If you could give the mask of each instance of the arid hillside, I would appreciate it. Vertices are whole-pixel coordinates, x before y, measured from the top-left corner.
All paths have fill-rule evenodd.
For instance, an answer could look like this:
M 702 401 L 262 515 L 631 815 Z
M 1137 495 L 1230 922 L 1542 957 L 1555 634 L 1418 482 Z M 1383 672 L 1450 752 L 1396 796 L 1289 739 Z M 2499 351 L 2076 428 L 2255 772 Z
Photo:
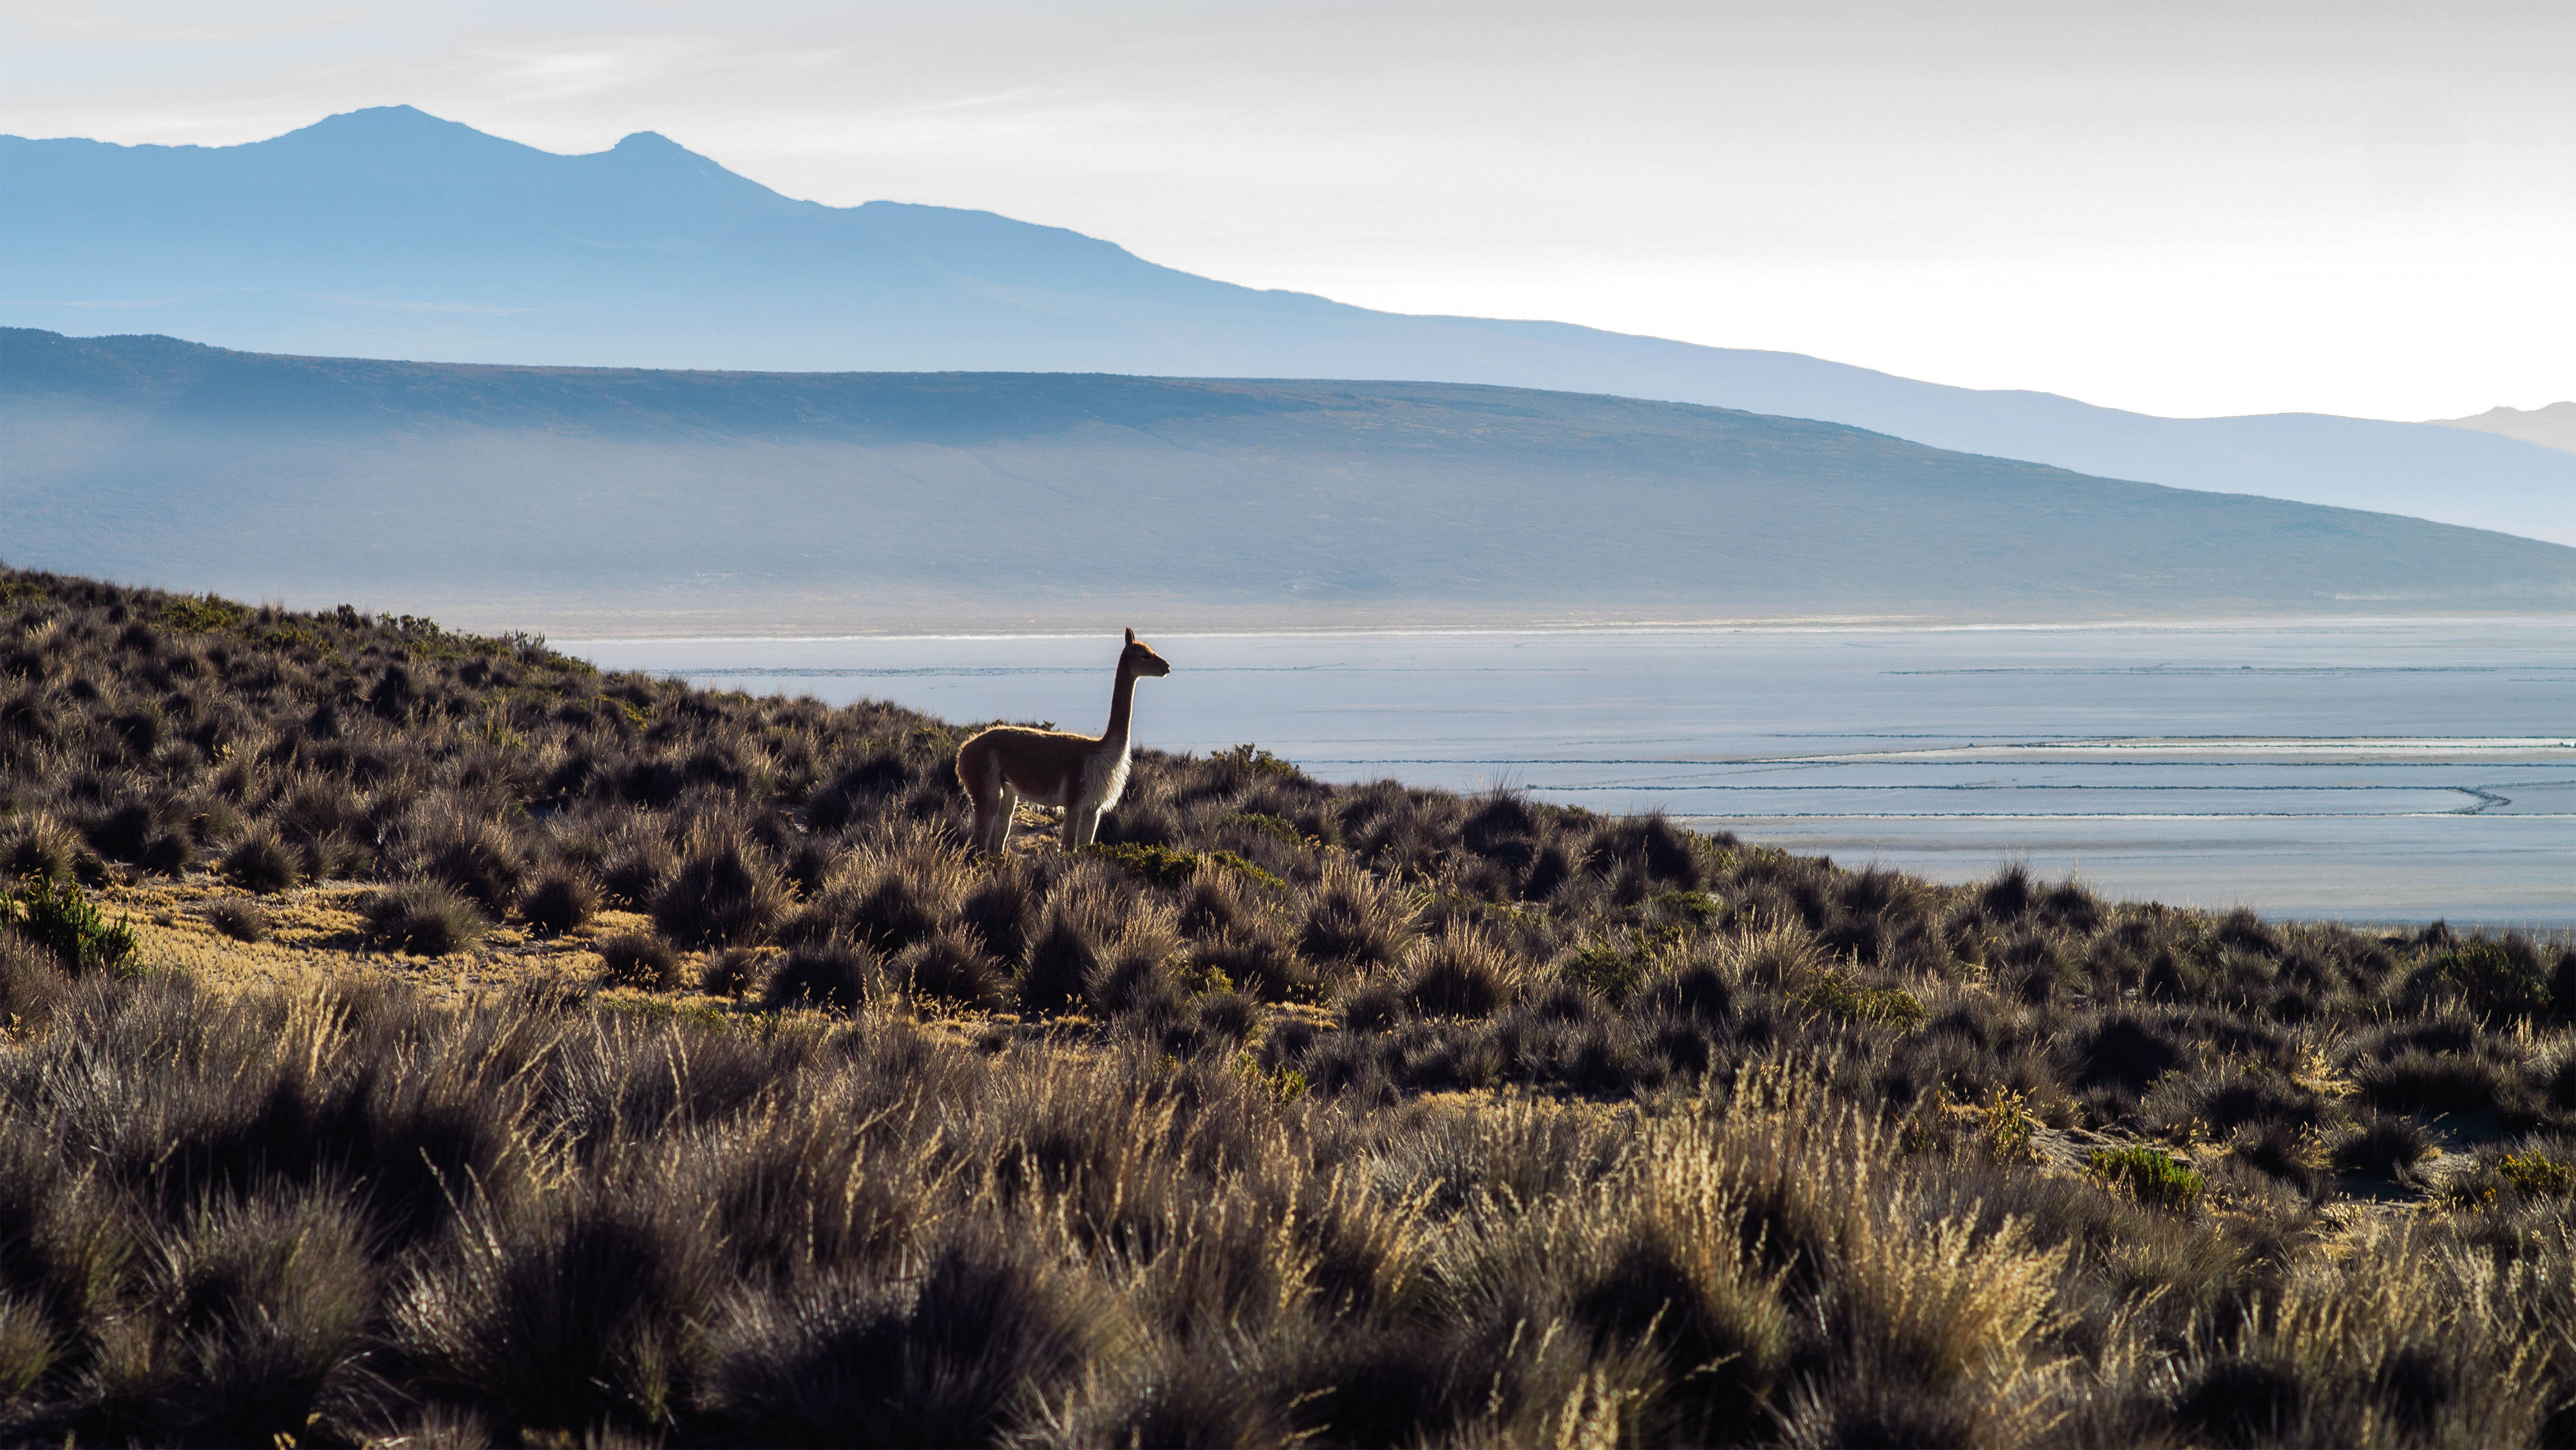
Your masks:
M 1150 1444 L 2540 1444 L 2567 1440 L 2576 1385 L 2576 955 L 2524 937 L 2391 936 L 2118 902 L 2014 873 L 1962 889 L 1525 800 L 1316 782 L 1252 745 L 1204 759 L 1148 754 L 1095 851 L 1065 855 L 1032 818 L 1008 860 L 970 860 L 950 757 L 967 723 L 602 675 L 529 639 L 457 635 L 419 619 L 303 614 L 17 571 L 0 581 L 0 1253 L 0 1440 L 55 1443 Z

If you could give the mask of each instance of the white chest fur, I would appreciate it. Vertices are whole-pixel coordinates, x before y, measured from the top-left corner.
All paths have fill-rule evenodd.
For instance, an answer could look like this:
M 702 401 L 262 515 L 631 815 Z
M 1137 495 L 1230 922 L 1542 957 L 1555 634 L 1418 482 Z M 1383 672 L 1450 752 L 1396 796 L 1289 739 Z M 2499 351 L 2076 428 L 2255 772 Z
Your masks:
M 1124 741 L 1113 751 L 1104 750 L 1090 757 L 1084 764 L 1080 794 L 1080 807 L 1093 812 L 1106 811 L 1114 806 L 1122 793 L 1130 772 L 1130 749 Z

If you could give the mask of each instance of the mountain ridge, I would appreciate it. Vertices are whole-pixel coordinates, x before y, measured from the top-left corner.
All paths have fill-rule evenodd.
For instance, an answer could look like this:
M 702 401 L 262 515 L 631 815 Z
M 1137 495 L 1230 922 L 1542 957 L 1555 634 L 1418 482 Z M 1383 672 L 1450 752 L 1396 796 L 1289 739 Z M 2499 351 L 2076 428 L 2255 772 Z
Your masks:
M 0 138 L 0 321 L 75 333 L 151 330 L 267 353 L 774 371 L 1096 371 L 1151 376 L 1401 379 L 1489 384 L 1697 403 L 1848 424 L 1946 449 L 2177 486 L 2400 513 L 2576 542 L 2576 457 L 2509 437 L 2454 427 L 2304 415 L 2164 420 L 2031 391 L 1984 391 L 1927 383 L 1793 353 L 1715 348 L 1553 322 L 1379 313 L 1305 293 L 1257 290 L 1164 267 L 1102 239 L 982 212 L 885 200 L 843 209 L 786 197 L 650 131 L 603 151 L 563 157 L 403 107 L 347 113 L 263 142 L 230 147 L 121 147 L 89 140 Z

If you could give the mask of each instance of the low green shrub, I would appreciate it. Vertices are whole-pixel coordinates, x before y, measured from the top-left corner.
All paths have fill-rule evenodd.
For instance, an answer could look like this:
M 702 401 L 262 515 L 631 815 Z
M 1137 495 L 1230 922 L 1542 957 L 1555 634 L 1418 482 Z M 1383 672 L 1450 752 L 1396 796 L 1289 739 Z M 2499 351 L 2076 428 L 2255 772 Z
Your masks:
M 2030 1160 L 2038 1156 L 2034 1144 L 2037 1122 L 2028 1111 L 2026 1094 L 2020 1091 L 1998 1088 L 1989 1102 L 1979 1110 L 1979 1138 L 1990 1154 L 1999 1161 L 2013 1162 Z
M 2566 1198 L 2576 1191 L 2576 1164 L 2534 1150 L 2520 1154 L 2507 1153 L 2496 1163 L 2496 1172 L 2505 1184 L 2524 1196 L 2534 1198 Z
M 1273 776 L 1296 777 L 1301 773 L 1294 764 L 1252 743 L 1247 742 L 1210 754 L 1211 761 L 1254 776 Z
M 168 629 L 190 632 L 209 633 L 235 629 L 252 613 L 246 606 L 209 594 L 201 597 L 177 596 L 165 600 L 156 612 L 156 621 Z
M 730 1032 L 735 1021 L 721 1009 L 704 1003 L 680 1003 L 657 997 L 601 997 L 595 1003 L 596 1010 L 604 1014 L 652 1025 L 685 1023 L 705 1031 Z
M 1726 903 L 1706 891 L 1696 890 L 1671 890 L 1652 897 L 1650 904 L 1667 912 L 1688 918 L 1695 925 L 1706 926 L 1722 922 L 1730 914 Z
M 2409 978 L 2411 993 L 2420 998 L 2456 997 L 2477 1012 L 2507 1015 L 2534 1015 L 2547 1012 L 2552 1004 L 2550 974 L 2527 947 L 2517 941 L 2520 950 L 2484 936 L 2456 943 L 2423 962 Z
M 1186 886 L 1202 864 L 1211 864 L 1239 874 L 1271 889 L 1284 889 L 1286 884 L 1277 876 L 1231 850 L 1218 850 L 1203 854 L 1163 846 L 1132 843 L 1096 843 L 1088 849 L 1107 858 L 1140 879 L 1173 889 Z
M 78 976 L 94 971 L 121 972 L 133 965 L 138 943 L 129 919 L 122 915 L 112 926 L 76 883 L 40 877 L 28 880 L 0 898 L 0 927 L 11 927 L 55 956 L 66 971 Z
M 2087 1157 L 2087 1172 L 2108 1185 L 2124 1191 L 2141 1203 L 2188 1213 L 2205 1191 L 2205 1180 L 2176 1158 L 2152 1146 L 2138 1145 L 2119 1149 L 2095 1149 Z
M 1564 961 L 1567 973 L 1584 986 L 1604 999 L 1614 1003 L 1623 1001 L 1643 978 L 1652 960 L 1651 952 L 1645 949 L 1640 938 L 1624 943 L 1597 942 L 1579 948 Z
M 1277 816 L 1251 811 L 1233 811 L 1219 814 L 1210 821 L 1210 829 L 1219 831 L 1230 828 L 1242 828 L 1269 836 L 1294 849 L 1312 849 L 1316 843 L 1299 831 L 1294 824 Z
M 1114 862 L 1132 875 L 1155 884 L 1175 888 L 1186 884 L 1197 871 L 1201 858 L 1192 852 L 1156 845 L 1094 843 L 1089 850 Z
M 1205 855 L 1207 861 L 1243 876 L 1263 886 L 1276 890 L 1284 890 L 1287 884 L 1279 877 L 1230 850 L 1216 850 Z
M 1920 1026 L 1926 1018 L 1926 1009 L 1912 993 L 1900 988 L 1865 988 L 1850 981 L 1839 972 L 1829 970 L 1789 997 L 1792 1006 L 1805 1011 L 1830 1015 L 1853 1021 L 1889 1024 L 1908 1031 Z

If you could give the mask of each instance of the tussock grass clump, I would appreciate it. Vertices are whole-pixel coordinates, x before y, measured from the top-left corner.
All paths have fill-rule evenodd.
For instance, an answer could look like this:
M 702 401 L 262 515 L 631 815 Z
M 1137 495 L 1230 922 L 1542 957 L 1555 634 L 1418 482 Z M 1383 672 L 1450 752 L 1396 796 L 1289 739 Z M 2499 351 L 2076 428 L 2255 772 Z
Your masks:
M 1254 997 L 1264 1002 L 1317 1001 L 1323 986 L 1315 967 L 1301 959 L 1281 928 L 1257 921 L 1240 930 L 1229 930 L 1211 939 L 1201 937 L 1193 943 L 1193 960 L 1204 970 L 1221 975 Z
M 1351 970 L 1390 965 L 1400 959 L 1414 932 L 1414 911 L 1401 893 L 1373 875 L 1348 855 L 1335 853 L 1326 857 L 1305 911 L 1299 947 L 1310 959 Z
M 2527 938 L 2509 936 L 2500 940 L 2483 938 L 2447 944 L 2410 973 L 2405 990 L 2421 999 L 2455 999 L 2475 1013 L 2504 1015 L 2529 1015 L 2548 1011 L 2553 1002 L 2552 983 L 2554 962 L 2544 962 L 2538 949 Z
M 291 850 L 274 827 L 262 823 L 247 830 L 222 857 L 222 871 L 234 884 L 256 893 L 271 894 L 296 886 L 304 873 L 297 854 Z
M 436 956 L 446 955 L 480 938 L 490 925 L 470 901 L 440 882 L 415 880 L 374 893 L 363 908 L 370 933 L 378 945 L 417 955 Z
M 2363 1097 L 2377 1107 L 2405 1112 L 2454 1113 L 2492 1112 L 2505 1108 L 2516 1094 L 2512 1074 L 2502 1065 L 2476 1053 L 2406 1051 L 2393 1058 L 2361 1065 L 2355 1073 Z
M 0 928 L 0 1022 L 33 1023 L 49 1015 L 59 1001 L 75 989 L 75 979 L 65 972 L 55 955 L 11 929 Z
M 650 910 L 679 868 L 677 852 L 667 838 L 656 828 L 639 822 L 629 828 L 605 859 L 601 877 L 606 894 L 612 900 L 633 909 Z
M 426 876 L 451 886 L 495 918 L 507 914 L 521 894 L 527 867 L 510 832 L 497 821 L 480 820 L 449 825 L 426 849 L 423 867 Z
M 962 924 L 977 935 L 987 951 L 1005 963 L 1019 961 L 1028 946 L 1045 889 L 1030 867 L 1010 862 L 987 863 L 959 905 Z
M 958 926 L 950 926 L 903 949 L 888 962 L 888 978 L 910 997 L 952 1003 L 965 1008 L 995 1008 L 1005 1002 L 1009 980 L 1001 965 L 974 935 Z
M 256 943 L 266 940 L 270 929 L 267 913 L 255 902 L 227 898 L 207 908 L 207 919 L 222 934 L 234 940 L 246 943 Z
M 1186 946 L 1169 914 L 1146 909 L 1132 913 L 1100 953 L 1083 980 L 1083 1001 L 1093 1013 L 1103 1018 L 1132 1017 L 1157 1026 L 1175 1016 L 1189 988 L 1182 971 Z
M 755 949 L 735 947 L 710 954 L 703 967 L 700 984 L 702 989 L 710 995 L 734 998 L 743 997 L 757 983 L 762 962 L 761 953 Z
M 1517 969 L 1509 954 L 1472 926 L 1452 921 L 1439 939 L 1422 951 L 1405 987 L 1406 1000 L 1413 1010 L 1425 1016 L 1486 1017 L 1509 1002 L 1517 990 Z
M 0 834 L 0 879 L 15 880 L 32 878 L 59 881 L 73 878 L 82 845 L 70 829 L 49 815 L 40 813 L 10 824 Z
M 2333 1161 L 2338 1170 L 2405 1182 L 2419 1163 L 2433 1151 L 2433 1137 L 2425 1127 L 2406 1118 L 2372 1114 L 2358 1122 L 2335 1146 Z
M 649 933 L 629 932 L 606 938 L 595 947 L 603 962 L 603 977 L 612 984 L 651 990 L 671 990 L 684 981 L 677 953 L 669 943 Z
M 828 940 L 793 948 L 771 973 L 764 989 L 764 1001 L 773 1008 L 804 1008 L 855 1014 L 884 989 L 884 962 L 867 947 L 843 940 Z
M 540 935 L 557 936 L 579 930 L 588 924 L 601 905 L 601 894 L 586 871 L 558 865 L 539 874 L 521 902 L 522 912 L 531 929 Z
M 1028 943 L 1014 990 L 1022 1007 L 1043 1012 L 1066 1009 L 1081 1000 L 1087 984 L 1100 969 L 1117 904 L 1103 895 L 1059 891 L 1046 917 Z
M 777 868 L 757 846 L 738 837 L 728 836 L 705 843 L 682 859 L 669 881 L 653 898 L 653 917 L 658 928 L 677 942 L 692 946 L 751 944 L 765 937 L 783 914 L 791 898 Z

